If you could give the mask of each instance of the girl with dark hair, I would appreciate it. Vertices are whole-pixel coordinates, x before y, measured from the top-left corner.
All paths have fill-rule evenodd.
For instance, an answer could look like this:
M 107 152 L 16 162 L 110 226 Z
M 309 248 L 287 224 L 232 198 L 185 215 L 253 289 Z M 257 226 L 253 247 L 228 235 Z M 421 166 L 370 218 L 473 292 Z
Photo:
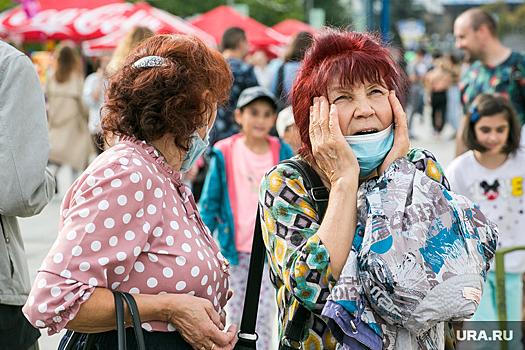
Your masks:
M 523 232 L 525 203 L 524 205 L 523 180 L 525 176 L 525 154 L 520 147 L 520 127 L 516 112 L 507 98 L 497 93 L 483 93 L 476 97 L 469 111 L 468 117 L 469 123 L 464 129 L 463 140 L 469 151 L 454 159 L 446 169 L 452 190 L 468 197 L 492 220 L 499 225 L 499 249 L 525 245 L 525 236 Z M 522 274 L 525 270 L 525 253 L 519 250 L 505 255 L 505 263 L 507 310 L 507 321 L 521 321 L 521 312 L 522 298 Z M 486 286 L 478 310 L 472 319 L 476 321 L 498 321 L 495 291 L 495 273 L 493 268 L 489 273 Z M 520 336 L 515 335 L 516 345 L 509 344 L 509 348 L 516 349 L 521 348 L 519 342 Z
M 279 69 L 273 83 L 272 91 L 279 100 L 277 113 L 286 106 L 291 105 L 291 90 L 301 62 L 307 49 L 311 45 L 313 36 L 311 33 L 304 31 L 297 33 L 285 53 L 283 63 Z
M 232 349 L 235 342 L 235 325 L 223 332 L 226 317 L 223 308 L 231 295 L 228 290 L 228 262 L 222 255 L 202 220 L 190 189 L 181 182 L 181 174 L 189 170 L 207 147 L 209 132 L 215 120 L 218 104 L 227 100 L 231 79 L 229 67 L 219 52 L 207 46 L 197 37 L 180 35 L 159 35 L 147 39 L 130 53 L 122 66 L 110 79 L 101 127 L 106 138 L 119 137 L 119 143 L 100 155 L 72 185 L 62 203 L 58 238 L 39 271 L 24 312 L 33 325 L 54 334 L 65 328 L 75 331 L 93 334 L 96 349 L 115 349 L 117 340 L 115 309 L 112 291 L 131 292 L 137 301 L 147 349 L 196 349 L 207 350 Z M 135 342 L 132 329 L 128 328 L 128 342 Z
M 398 98 L 404 96 L 405 79 L 388 46 L 373 34 L 325 29 L 314 38 L 301 63 L 292 91 L 294 116 L 303 145 L 299 150 L 299 158 L 308 163 L 328 190 L 328 205 L 321 223 L 321 215 L 303 176 L 289 164 L 280 164 L 268 171 L 262 181 L 259 192 L 262 230 L 273 282 L 277 290 L 277 301 L 279 308 L 279 339 L 284 339 L 284 332 L 300 305 L 309 311 L 301 335 L 301 349 L 335 349 L 343 344 L 345 349 L 359 348 L 340 329 L 335 333 L 325 307 L 337 297 L 350 296 L 336 314 L 350 327 L 345 315 L 355 313 L 362 305 L 365 311 L 357 316 L 357 323 L 365 323 L 380 340 L 372 349 L 443 349 L 446 343 L 453 347 L 447 323 L 438 320 L 416 335 L 403 326 L 394 326 L 376 313 L 380 303 L 358 302 L 367 288 L 360 278 L 350 274 L 357 266 L 356 256 L 365 232 L 369 232 L 363 196 L 367 191 L 378 186 L 383 190 L 397 184 L 395 175 L 405 169 L 425 183 L 432 182 L 439 192 L 449 186 L 440 166 L 430 152 L 420 149 L 410 150 L 405 113 Z M 411 228 L 404 226 L 417 221 L 422 232 L 430 223 L 407 213 L 405 221 L 397 223 L 412 237 Z M 405 296 L 407 302 L 417 299 L 420 294 L 414 290 Z M 395 274 L 402 271 L 401 267 L 391 264 L 386 267 Z M 374 232 L 386 233 L 385 227 L 373 227 Z M 389 194 L 394 198 L 401 190 L 394 188 Z M 336 289 L 340 295 L 332 294 Z

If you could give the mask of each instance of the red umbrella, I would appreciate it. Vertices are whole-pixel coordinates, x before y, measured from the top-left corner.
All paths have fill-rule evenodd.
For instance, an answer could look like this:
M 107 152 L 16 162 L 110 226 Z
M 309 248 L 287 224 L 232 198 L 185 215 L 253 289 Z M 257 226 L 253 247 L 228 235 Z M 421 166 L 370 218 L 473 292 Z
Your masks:
M 309 32 L 313 34 L 318 30 L 310 25 L 295 19 L 287 19 L 273 26 L 271 28 L 285 36 L 290 37 L 294 37 L 298 33 L 302 31 Z
M 219 42 L 221 41 L 223 32 L 228 28 L 234 26 L 239 27 L 245 30 L 249 44 L 256 47 L 268 48 L 272 51 L 276 51 L 279 46 L 285 45 L 289 42 L 288 38 L 270 28 L 255 20 L 238 12 L 231 7 L 224 5 L 216 8 L 208 12 L 198 16 L 191 20 L 190 23 L 210 34 Z
M 104 51 L 114 49 L 129 29 L 134 26 L 139 25 L 148 27 L 155 32 L 159 34 L 171 33 L 184 34 L 191 34 L 197 36 L 209 45 L 215 47 L 217 43 L 214 37 L 180 18 L 165 11 L 155 8 L 144 2 L 140 2 L 133 4 L 129 3 L 125 4 L 126 8 L 124 15 L 131 19 L 132 26 L 127 24 L 122 26 L 122 30 L 117 31 L 105 36 L 95 39 L 82 42 L 83 51 L 88 56 L 96 56 Z
M 145 26 L 158 33 L 182 33 L 195 34 L 210 44 L 216 44 L 215 40 L 210 36 L 177 17 L 163 11 L 156 9 L 145 3 L 128 3 L 121 0 L 92 0 L 88 1 L 82 0 L 40 0 L 41 10 L 33 18 L 28 18 L 22 6 L 17 7 L 0 14 L 0 34 L 7 36 L 14 36 L 25 41 L 61 40 L 68 39 L 78 42 L 102 37 L 110 34 L 114 36 L 128 31 L 135 26 Z
M 125 2 L 121 0 L 92 0 L 88 1 L 80 0 L 40 0 L 40 10 L 33 18 L 29 18 L 21 5 L 0 14 L 0 33 L 4 36 L 14 36 L 24 41 L 35 41 L 72 39 L 77 42 L 102 36 L 113 31 L 115 26 L 119 25 L 116 20 L 112 25 L 102 26 L 102 23 L 107 23 L 107 19 L 112 16 L 113 11 Z

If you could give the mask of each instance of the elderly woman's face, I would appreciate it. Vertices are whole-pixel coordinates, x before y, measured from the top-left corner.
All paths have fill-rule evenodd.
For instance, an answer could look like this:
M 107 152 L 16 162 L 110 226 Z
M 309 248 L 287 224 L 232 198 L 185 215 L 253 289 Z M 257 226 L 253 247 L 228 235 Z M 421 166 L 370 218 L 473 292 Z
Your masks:
M 340 127 L 344 136 L 359 135 L 381 131 L 387 128 L 393 121 L 393 112 L 388 97 L 390 92 L 386 88 L 376 83 L 368 83 L 351 86 L 343 86 L 339 85 L 338 79 L 333 79 L 328 86 L 328 99 L 330 104 L 334 104 L 338 107 Z

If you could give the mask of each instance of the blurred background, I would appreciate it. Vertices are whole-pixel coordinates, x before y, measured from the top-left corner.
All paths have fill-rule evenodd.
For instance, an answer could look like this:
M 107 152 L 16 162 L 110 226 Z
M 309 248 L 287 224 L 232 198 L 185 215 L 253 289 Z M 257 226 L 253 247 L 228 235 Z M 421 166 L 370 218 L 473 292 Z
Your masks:
M 85 63 L 86 75 L 91 73 L 93 62 L 102 52 L 114 50 L 120 39 L 133 27 L 138 25 L 145 26 L 157 33 L 179 32 L 196 34 L 212 45 L 218 45 L 224 28 L 235 25 L 245 29 L 252 53 L 260 49 L 265 51 L 270 60 L 281 55 L 296 33 L 302 30 L 312 31 L 326 25 L 344 28 L 350 26 L 354 29 L 380 31 L 385 39 L 399 47 L 407 61 L 412 60 L 418 48 L 423 48 L 430 54 L 453 54 L 461 57 L 462 53 L 454 49 L 453 23 L 458 14 L 473 6 L 482 6 L 497 16 L 500 37 L 504 45 L 520 51 L 525 50 L 525 6 L 522 0 L 493 1 L 489 0 L 201 0 L 197 1 L 177 0 L 153 0 L 147 1 L 99 0 L 86 1 L 80 0 L 0 0 L 0 37 L 14 45 L 31 56 L 37 65 L 43 82 L 52 63 L 50 56 L 59 41 L 68 40 L 77 45 Z

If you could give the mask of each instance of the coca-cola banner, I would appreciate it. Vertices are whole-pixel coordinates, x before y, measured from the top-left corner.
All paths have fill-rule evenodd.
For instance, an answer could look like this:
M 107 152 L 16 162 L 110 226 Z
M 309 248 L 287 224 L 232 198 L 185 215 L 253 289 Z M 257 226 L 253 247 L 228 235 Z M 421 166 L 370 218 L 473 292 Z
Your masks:
M 33 18 L 28 18 L 26 13 L 21 6 L 11 9 L 0 14 L 0 35 L 7 38 L 11 37 L 25 41 L 61 40 L 68 39 L 78 42 L 102 37 L 111 34 L 126 32 L 136 26 L 145 26 L 158 33 L 172 33 L 193 34 L 199 37 L 209 44 L 216 44 L 215 38 L 178 17 L 152 7 L 148 3 L 141 2 L 133 4 L 118 0 L 40 0 L 41 9 Z

